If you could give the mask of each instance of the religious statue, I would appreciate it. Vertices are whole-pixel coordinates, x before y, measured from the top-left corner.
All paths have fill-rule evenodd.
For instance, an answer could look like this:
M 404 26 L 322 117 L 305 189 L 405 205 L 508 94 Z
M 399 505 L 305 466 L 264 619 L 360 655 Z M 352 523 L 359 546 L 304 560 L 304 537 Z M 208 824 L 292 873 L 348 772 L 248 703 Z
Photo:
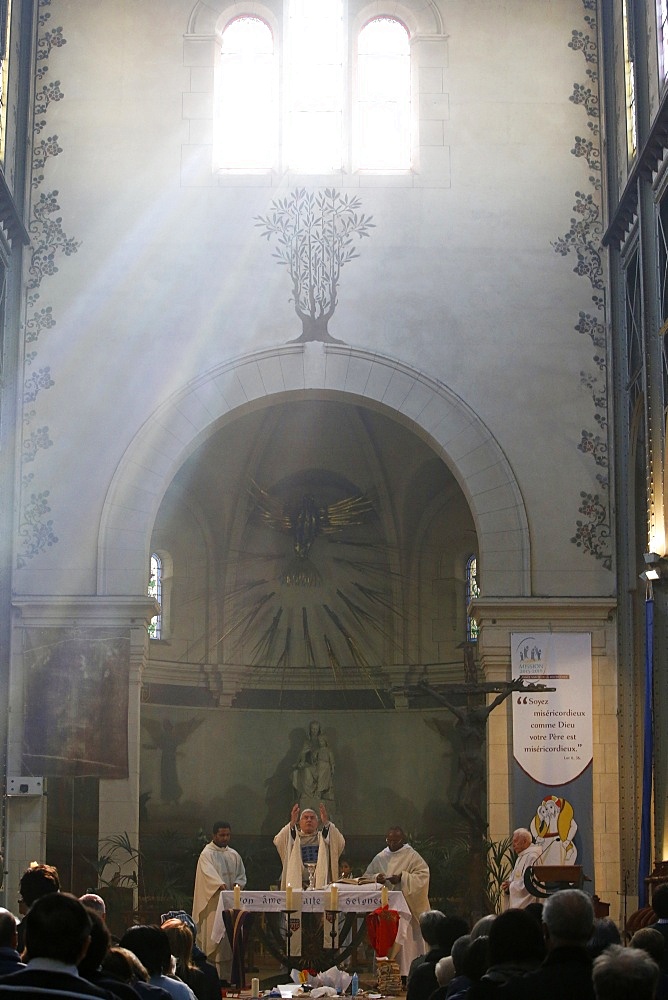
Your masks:
M 303 745 L 298 759 L 293 768 L 292 777 L 293 786 L 301 809 L 310 808 L 318 810 L 320 803 L 324 803 L 329 814 L 334 814 L 334 790 L 333 786 L 334 766 L 334 757 L 325 737 L 322 733 L 320 723 L 313 720 L 309 725 L 308 736 Z

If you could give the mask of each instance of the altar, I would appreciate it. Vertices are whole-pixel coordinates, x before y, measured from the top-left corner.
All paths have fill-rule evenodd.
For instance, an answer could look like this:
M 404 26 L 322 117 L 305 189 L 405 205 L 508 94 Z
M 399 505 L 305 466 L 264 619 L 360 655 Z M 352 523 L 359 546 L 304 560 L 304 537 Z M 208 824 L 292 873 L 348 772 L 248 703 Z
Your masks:
M 286 891 L 277 890 L 257 891 L 235 890 L 227 890 L 221 891 L 213 927 L 213 940 L 218 943 L 227 935 L 233 954 L 237 953 L 239 971 L 244 967 L 242 929 L 247 923 L 244 917 L 254 914 L 275 915 L 268 924 L 269 933 L 262 937 L 271 952 L 283 965 L 290 966 L 297 957 L 311 964 L 311 956 L 301 954 L 301 917 L 305 914 L 322 914 L 324 923 L 322 935 L 328 965 L 337 965 L 364 935 L 365 925 L 363 920 L 355 932 L 355 916 L 372 912 L 382 907 L 382 887 L 374 883 L 364 886 L 335 883 L 333 894 L 331 885 L 321 890 L 291 890 L 289 911 Z M 400 947 L 409 933 L 411 914 L 402 891 L 389 891 L 388 896 L 388 908 L 400 915 L 395 944 Z M 333 935 L 331 947 L 326 943 L 329 932 Z M 336 928 L 336 937 L 328 928 Z M 244 977 L 241 973 L 236 978 L 242 981 Z

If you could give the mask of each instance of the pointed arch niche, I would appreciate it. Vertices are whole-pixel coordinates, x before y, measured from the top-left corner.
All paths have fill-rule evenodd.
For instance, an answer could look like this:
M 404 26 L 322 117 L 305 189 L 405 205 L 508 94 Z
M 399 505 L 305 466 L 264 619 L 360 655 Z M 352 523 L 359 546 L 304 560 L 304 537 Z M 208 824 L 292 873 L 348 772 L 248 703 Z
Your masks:
M 205 440 L 225 424 L 254 409 L 298 399 L 334 399 L 381 411 L 424 440 L 451 470 L 469 506 L 477 534 L 480 584 L 486 597 L 521 597 L 529 595 L 529 535 L 525 508 L 511 468 L 493 435 L 467 404 L 445 386 L 397 360 L 342 345 L 291 344 L 229 362 L 204 374 L 168 399 L 138 433 L 122 458 L 106 498 L 100 529 L 98 553 L 98 595 L 138 595 L 146 592 L 146 570 L 150 557 L 151 535 L 161 501 L 181 466 Z

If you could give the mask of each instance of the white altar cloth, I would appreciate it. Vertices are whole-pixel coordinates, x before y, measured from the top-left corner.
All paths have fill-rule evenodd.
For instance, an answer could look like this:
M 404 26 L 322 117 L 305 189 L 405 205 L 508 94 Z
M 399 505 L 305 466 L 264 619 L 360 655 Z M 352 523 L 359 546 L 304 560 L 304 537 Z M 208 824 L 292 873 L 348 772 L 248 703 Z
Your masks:
M 382 905 L 381 899 L 382 887 L 376 884 L 361 886 L 353 886 L 337 883 L 338 894 L 337 911 L 344 913 L 365 913 L 373 911 Z M 240 890 L 240 910 L 263 912 L 280 912 L 285 911 L 286 892 L 281 890 L 253 891 Z M 293 908 L 306 912 L 322 912 L 330 907 L 330 887 L 320 890 L 293 890 Z M 388 896 L 388 906 L 399 913 L 400 919 L 396 942 L 400 946 L 406 937 L 411 919 L 411 914 L 404 897 L 402 891 L 389 891 Z M 224 910 L 234 909 L 234 890 L 224 890 L 220 894 L 213 927 L 212 939 L 217 943 L 226 935 L 222 914 Z

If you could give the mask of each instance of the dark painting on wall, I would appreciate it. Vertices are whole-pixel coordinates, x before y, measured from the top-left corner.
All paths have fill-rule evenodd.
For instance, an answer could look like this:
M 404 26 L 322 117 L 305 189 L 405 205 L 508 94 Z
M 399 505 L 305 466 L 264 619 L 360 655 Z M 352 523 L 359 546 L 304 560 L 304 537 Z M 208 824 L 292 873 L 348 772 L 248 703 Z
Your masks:
M 26 773 L 32 774 L 123 778 L 128 776 L 128 750 L 127 725 L 130 641 L 128 632 L 122 629 L 98 628 L 78 629 L 37 628 L 25 630 L 24 675 L 25 680 L 23 766 Z

